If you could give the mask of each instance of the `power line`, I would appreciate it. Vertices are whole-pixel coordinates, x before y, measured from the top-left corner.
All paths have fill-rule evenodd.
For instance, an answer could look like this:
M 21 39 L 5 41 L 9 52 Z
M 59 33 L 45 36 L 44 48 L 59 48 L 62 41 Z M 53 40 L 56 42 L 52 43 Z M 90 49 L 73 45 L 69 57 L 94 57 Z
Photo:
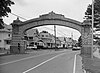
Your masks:
M 16 14 L 12 13 L 11 14 L 13 15 L 25 20 L 28 20 Z
M 60 31 L 57 32 L 57 33 L 62 35 L 62 33 L 65 37 L 66 35 L 66 34 Z M 44 27 L 53 31 L 54 31 L 54 30 L 47 27 Z
M 47 27 L 44 27 L 53 31 L 54 31 L 54 30 Z M 56 33 L 60 34 L 62 33 L 58 32 Z M 65 36 L 64 33 L 63 35 Z

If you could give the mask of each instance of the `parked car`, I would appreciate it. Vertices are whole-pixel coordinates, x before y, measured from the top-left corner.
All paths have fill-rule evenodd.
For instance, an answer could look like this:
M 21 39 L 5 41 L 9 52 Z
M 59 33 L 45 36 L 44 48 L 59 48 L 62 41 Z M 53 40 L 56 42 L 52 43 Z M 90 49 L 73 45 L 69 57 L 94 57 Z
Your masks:
M 44 45 L 43 41 L 38 41 L 37 48 L 39 49 L 43 49 Z
M 35 45 L 33 46 L 27 46 L 27 49 L 31 49 L 36 50 L 37 48 L 37 46 Z
M 37 46 L 35 45 L 30 49 L 37 50 Z
M 72 49 L 73 51 L 76 50 L 74 51 L 79 50 L 82 48 L 80 47 L 73 47 Z

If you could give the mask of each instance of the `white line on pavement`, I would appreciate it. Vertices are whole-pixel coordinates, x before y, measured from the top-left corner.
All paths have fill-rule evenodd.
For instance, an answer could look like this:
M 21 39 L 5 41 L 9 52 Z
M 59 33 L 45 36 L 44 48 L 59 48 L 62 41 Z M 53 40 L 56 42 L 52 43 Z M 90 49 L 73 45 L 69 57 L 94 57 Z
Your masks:
M 75 73 L 76 67 L 76 55 L 78 54 L 75 54 L 74 61 L 73 72 L 74 73 Z
M 23 72 L 24 73 L 26 73 L 42 65 L 58 57 L 67 53 L 63 53 L 58 55 L 57 55 L 43 62 L 39 64 L 34 67 L 31 68 Z
M 24 58 L 17 60 L 12 61 L 0 64 L 1 65 L 5 65 L 13 63 L 24 60 L 27 60 L 28 59 L 37 57 L 49 54 L 53 54 L 54 52 L 50 53 L 48 53 L 35 56 L 32 56 Z M 54 53 L 58 53 L 66 51 L 65 49 L 64 51 L 56 52 Z

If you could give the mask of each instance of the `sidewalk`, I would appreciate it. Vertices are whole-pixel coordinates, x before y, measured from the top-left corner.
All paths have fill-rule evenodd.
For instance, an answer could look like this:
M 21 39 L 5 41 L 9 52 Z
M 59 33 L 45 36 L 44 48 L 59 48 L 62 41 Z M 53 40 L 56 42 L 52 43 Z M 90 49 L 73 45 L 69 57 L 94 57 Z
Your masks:
M 37 54 L 35 53 L 39 54 L 49 52 L 54 51 L 52 50 L 27 50 L 26 49 L 25 54 L 33 54 L 31 53 Z M 6 53 L 11 51 L 3 50 L 4 51 L 0 50 L 0 56 L 4 56 L 15 55 L 20 55 L 20 53 L 18 54 L 14 54 Z
M 93 54 L 93 56 L 94 56 L 100 59 L 100 55 L 99 50 L 98 48 Z
M 94 57 L 93 58 L 83 57 L 82 61 L 83 63 L 83 68 L 89 72 L 90 73 L 100 73 L 100 56 L 99 49 L 96 49 L 94 53 L 93 54 Z
M 38 53 L 49 52 L 47 53 L 52 52 L 53 52 L 56 51 L 54 52 L 61 51 L 64 49 L 56 50 L 50 49 L 44 50 L 40 49 L 42 50 L 27 50 L 26 49 L 25 54 Z M 6 56 L 4 55 L 8 56 L 6 55 L 11 55 L 10 52 L 11 51 L 4 50 L 0 50 L 0 56 Z M 14 55 L 13 53 L 12 55 Z
M 0 50 L 0 55 L 3 55 L 7 53 L 7 50 Z

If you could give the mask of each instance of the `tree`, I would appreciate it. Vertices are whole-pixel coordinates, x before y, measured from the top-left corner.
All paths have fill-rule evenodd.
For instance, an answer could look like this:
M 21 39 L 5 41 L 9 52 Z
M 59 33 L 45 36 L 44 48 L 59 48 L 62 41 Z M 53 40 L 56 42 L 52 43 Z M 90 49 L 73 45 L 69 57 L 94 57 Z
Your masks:
M 97 32 L 95 31 L 100 31 L 100 0 L 94 0 L 94 26 L 95 30 L 93 31 Z M 89 4 L 85 13 L 85 19 L 89 19 L 91 23 L 92 21 L 92 4 Z M 94 35 L 94 39 L 99 38 L 98 36 Z
M 8 13 L 12 13 L 11 12 L 10 6 L 14 4 L 14 2 L 10 0 L 0 0 L 0 24 L 4 23 L 3 22 L 2 16 L 3 18 L 4 16 L 8 17 Z
M 100 28 L 100 24 L 99 26 L 100 22 L 100 0 L 94 0 L 94 27 L 96 28 Z M 89 4 L 85 13 L 85 17 L 86 19 L 90 19 L 90 22 L 93 22 L 91 21 L 92 17 L 92 4 Z
M 8 13 L 11 13 L 11 10 L 9 6 L 13 5 L 15 3 L 10 0 L 0 0 L 0 17 L 2 17 L 7 16 L 8 18 Z
M 78 40 L 78 46 L 81 47 L 82 47 L 82 40 L 81 35 Z

